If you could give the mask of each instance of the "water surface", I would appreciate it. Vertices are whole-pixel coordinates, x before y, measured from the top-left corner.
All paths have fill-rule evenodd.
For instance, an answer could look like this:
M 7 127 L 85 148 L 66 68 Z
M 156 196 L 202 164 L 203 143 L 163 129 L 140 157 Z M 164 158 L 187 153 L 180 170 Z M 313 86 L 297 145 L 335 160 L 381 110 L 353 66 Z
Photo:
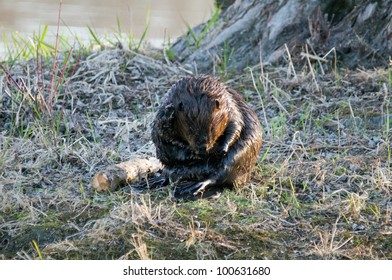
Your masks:
M 61 17 L 60 34 L 68 34 L 69 39 L 77 35 L 81 41 L 93 39 L 86 26 L 92 27 L 97 34 L 108 34 L 120 31 L 127 34 L 132 33 L 135 38 L 140 38 L 146 26 L 146 21 L 149 13 L 149 26 L 146 38 L 155 45 L 160 44 L 164 38 L 173 40 L 187 30 L 184 21 L 193 26 L 207 20 L 213 11 L 213 0 L 152 0 L 148 1 L 138 0 L 63 0 L 61 7 Z M 48 40 L 52 40 L 56 34 L 59 10 L 59 1 L 53 0 L 0 0 L 0 30 L 1 34 L 0 45 L 0 56 L 4 58 L 5 50 L 4 34 L 7 42 L 11 41 L 11 33 L 17 31 L 25 38 L 43 28 L 47 24 L 49 25 Z M 120 22 L 120 28 L 117 23 Z

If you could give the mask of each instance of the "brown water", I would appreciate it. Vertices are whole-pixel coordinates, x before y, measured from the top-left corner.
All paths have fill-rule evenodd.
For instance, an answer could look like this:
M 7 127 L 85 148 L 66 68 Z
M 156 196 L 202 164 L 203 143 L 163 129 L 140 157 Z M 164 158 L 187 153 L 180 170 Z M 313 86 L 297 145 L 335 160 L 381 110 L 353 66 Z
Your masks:
M 135 38 L 140 38 L 146 26 L 147 16 L 150 12 L 147 40 L 157 47 L 164 39 L 170 37 L 171 41 L 186 31 L 185 21 L 193 26 L 207 20 L 213 11 L 213 0 L 118 0 L 63 0 L 61 8 L 61 18 L 60 33 L 72 38 L 77 35 L 81 41 L 93 40 L 86 26 L 91 26 L 97 34 L 108 34 L 118 32 L 117 17 L 120 23 L 121 32 L 132 33 Z M 10 33 L 19 31 L 25 38 L 42 28 L 47 24 L 49 25 L 48 40 L 54 37 L 56 33 L 59 10 L 59 0 L 0 0 L 0 31 L 1 35 L 0 44 L 0 58 L 5 56 L 5 44 L 3 35 L 7 35 L 7 43 L 11 39 Z

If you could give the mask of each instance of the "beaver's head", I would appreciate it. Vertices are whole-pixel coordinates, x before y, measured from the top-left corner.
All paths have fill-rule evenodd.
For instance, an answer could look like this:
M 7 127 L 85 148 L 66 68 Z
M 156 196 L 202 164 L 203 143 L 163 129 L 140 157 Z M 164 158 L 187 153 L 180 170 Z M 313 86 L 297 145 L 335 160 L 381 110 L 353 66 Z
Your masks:
M 212 151 L 217 142 L 218 138 L 222 136 L 228 124 L 230 116 L 230 110 L 228 104 L 228 93 L 225 86 L 217 80 L 210 77 L 202 77 L 200 78 L 185 78 L 180 80 L 172 89 L 172 101 L 174 108 L 174 126 L 173 128 L 180 138 L 190 146 L 195 153 L 200 154 L 207 154 Z

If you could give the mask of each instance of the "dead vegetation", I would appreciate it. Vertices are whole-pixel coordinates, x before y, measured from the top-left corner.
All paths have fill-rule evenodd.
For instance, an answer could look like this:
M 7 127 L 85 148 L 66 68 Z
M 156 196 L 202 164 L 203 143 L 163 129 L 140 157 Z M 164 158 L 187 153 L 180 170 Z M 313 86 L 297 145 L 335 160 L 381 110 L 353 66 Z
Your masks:
M 252 67 L 234 75 L 222 72 L 222 79 L 242 93 L 259 115 L 265 132 L 264 145 L 251 182 L 246 188 L 223 192 L 219 198 L 189 202 L 175 202 L 171 200 L 172 188 L 146 193 L 134 193 L 129 186 L 115 192 L 103 194 L 94 192 L 90 184 L 93 175 L 106 167 L 137 155 L 148 156 L 154 155 L 150 134 L 150 123 L 158 103 L 173 82 L 189 73 L 180 66 L 134 52 L 113 49 L 92 53 L 74 52 L 68 61 L 51 106 L 40 106 L 48 101 L 52 61 L 44 62 L 39 68 L 34 60 L 5 65 L 0 80 L 0 257 L 7 259 L 305 259 L 392 259 L 392 150 L 391 111 L 392 69 L 350 71 L 336 68 L 329 63 L 304 54 L 303 65 L 294 65 L 288 56 L 287 64 L 279 67 Z M 59 70 L 64 64 L 66 54 L 60 54 L 58 60 Z

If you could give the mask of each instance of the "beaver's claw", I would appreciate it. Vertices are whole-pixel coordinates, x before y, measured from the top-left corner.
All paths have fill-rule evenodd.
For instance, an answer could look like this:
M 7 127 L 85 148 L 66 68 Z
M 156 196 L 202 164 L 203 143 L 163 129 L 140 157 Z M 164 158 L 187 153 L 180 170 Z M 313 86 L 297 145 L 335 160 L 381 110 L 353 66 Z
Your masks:
M 209 179 L 208 180 L 202 181 L 201 182 L 187 181 L 179 182 L 177 186 L 176 187 L 174 194 L 174 198 L 179 199 L 192 200 L 197 199 L 203 197 L 207 197 L 218 194 L 216 189 L 214 192 L 209 192 L 210 188 L 210 187 L 214 186 L 214 184 L 213 180 Z

